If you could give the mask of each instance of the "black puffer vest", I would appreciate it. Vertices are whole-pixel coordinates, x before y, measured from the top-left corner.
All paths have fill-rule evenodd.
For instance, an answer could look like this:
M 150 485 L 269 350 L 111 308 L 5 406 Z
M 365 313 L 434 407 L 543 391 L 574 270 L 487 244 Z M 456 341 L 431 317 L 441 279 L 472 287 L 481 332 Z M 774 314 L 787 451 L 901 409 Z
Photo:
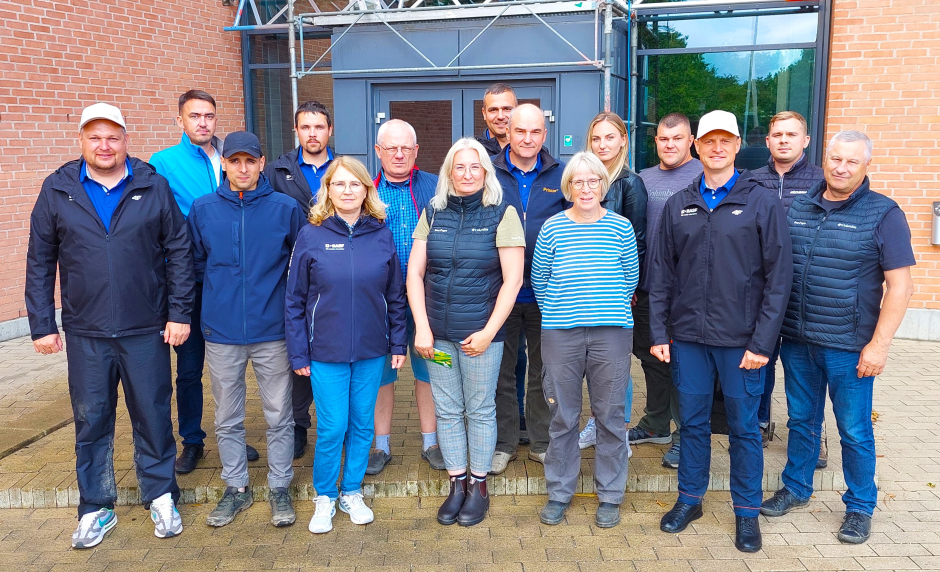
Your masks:
M 502 273 L 496 241 L 496 231 L 509 203 L 492 206 L 482 206 L 483 190 L 469 196 L 449 196 L 446 210 L 437 210 L 429 204 L 424 210 L 430 229 L 427 244 L 427 269 L 425 277 L 426 306 L 433 337 L 459 343 L 470 335 L 483 329 L 492 314 L 498 293 L 502 285 Z M 493 341 L 503 341 L 505 332 L 501 329 Z
M 867 177 L 860 188 L 841 206 L 827 213 L 817 201 L 827 186 L 822 180 L 804 196 L 795 200 L 789 209 L 788 221 L 793 248 L 794 279 L 781 333 L 785 337 L 801 342 L 859 352 L 871 340 L 879 317 L 884 277 L 866 284 L 860 283 L 860 277 L 867 274 L 866 267 L 879 265 L 879 253 L 874 234 L 887 212 L 898 205 L 892 199 L 871 191 Z

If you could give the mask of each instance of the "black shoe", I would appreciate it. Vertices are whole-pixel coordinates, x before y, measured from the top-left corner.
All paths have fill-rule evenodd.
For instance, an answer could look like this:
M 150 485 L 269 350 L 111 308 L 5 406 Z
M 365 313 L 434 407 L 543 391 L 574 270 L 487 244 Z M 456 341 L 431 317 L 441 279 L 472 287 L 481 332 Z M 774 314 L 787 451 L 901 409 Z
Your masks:
M 618 504 L 604 502 L 600 502 L 596 511 L 595 520 L 595 524 L 600 528 L 611 528 L 620 523 L 620 505 Z
M 468 479 L 469 480 L 466 500 L 460 510 L 457 517 L 459 526 L 472 526 L 483 521 L 488 510 L 490 500 L 488 495 L 486 477 L 479 479 L 471 474 Z
M 808 500 L 803 500 L 799 499 L 786 488 L 782 488 L 774 493 L 773 497 L 765 501 L 761 504 L 760 511 L 762 515 L 775 517 L 784 515 L 796 508 L 808 505 Z
M 458 515 L 466 499 L 468 484 L 468 478 L 466 474 L 462 476 L 450 476 L 450 492 L 447 498 L 439 509 L 437 517 L 438 522 L 443 525 L 450 525 L 455 524 L 458 520 Z
M 660 528 L 663 532 L 672 533 L 677 533 L 685 530 L 691 522 L 700 518 L 704 515 L 700 504 L 692 505 L 677 501 L 673 508 L 662 517 Z
M 844 543 L 857 544 L 861 544 L 867 541 L 871 534 L 871 516 L 862 513 L 854 512 L 847 512 L 837 535 L 839 540 Z
M 556 525 L 561 523 L 565 517 L 565 511 L 570 507 L 570 502 L 553 501 L 549 500 L 545 506 L 540 510 L 539 517 L 541 522 L 547 525 Z
M 762 545 L 762 539 L 759 524 L 758 517 L 748 517 L 736 516 L 736 530 L 735 545 L 738 550 L 742 552 L 756 552 L 760 550 Z
M 437 445 L 433 445 L 421 453 L 421 458 L 428 462 L 429 466 L 433 469 L 438 470 L 443 470 L 446 468 L 440 447 Z
M 530 440 L 527 431 L 526 421 L 524 416 L 520 416 L 519 445 L 530 445 Z
M 260 458 L 258 451 L 253 447 L 249 445 L 246 445 L 246 451 L 247 461 L 251 462 L 256 461 Z
M 177 474 L 186 474 L 190 473 L 195 469 L 198 460 L 204 457 L 204 445 L 184 444 L 183 449 L 176 461 L 175 466 Z
M 367 475 L 376 475 L 382 472 L 390 461 L 392 456 L 380 449 L 373 449 L 370 453 L 368 458 L 366 472 Z
M 294 431 L 293 459 L 298 459 L 304 456 L 307 443 L 307 429 L 295 426 Z

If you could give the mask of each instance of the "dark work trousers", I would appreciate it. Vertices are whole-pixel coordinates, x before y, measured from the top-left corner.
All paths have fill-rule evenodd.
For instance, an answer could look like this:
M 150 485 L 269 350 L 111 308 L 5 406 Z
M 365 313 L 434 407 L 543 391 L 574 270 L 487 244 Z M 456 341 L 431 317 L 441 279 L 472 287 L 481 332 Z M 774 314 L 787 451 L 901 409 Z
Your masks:
M 201 315 L 203 292 L 203 283 L 196 282 L 194 305 L 191 317 L 191 329 L 189 337 L 183 344 L 174 347 L 177 357 L 176 395 L 178 415 L 179 432 L 183 445 L 203 445 L 206 435 L 201 426 L 204 405 L 202 379 L 205 360 L 205 343 L 201 328 Z
M 660 361 L 650 353 L 651 343 L 649 293 L 641 290 L 636 290 L 637 302 L 633 309 L 634 326 L 633 353 L 641 363 L 646 381 L 647 393 L 644 415 L 637 425 L 643 429 L 655 435 L 664 435 L 670 433 L 670 421 L 674 421 L 677 427 L 672 433 L 672 442 L 677 445 L 680 441 L 680 424 L 678 392 L 673 377 L 673 370 L 670 363 Z
M 780 352 L 782 338 L 779 337 L 768 363 L 764 368 L 766 372 L 765 377 L 764 389 L 761 398 L 758 414 L 758 420 L 761 422 L 770 422 L 772 394 L 775 386 L 775 368 Z
M 730 487 L 735 516 L 757 517 L 762 500 L 763 450 L 757 417 L 757 411 L 763 389 L 764 368 L 749 370 L 738 368 L 746 348 L 728 348 L 674 340 L 671 355 L 673 367 L 677 372 L 680 406 L 682 443 L 678 472 L 679 501 L 689 504 L 701 504 L 709 482 L 711 454 L 711 436 L 710 417 L 714 392 L 714 375 L 719 377 L 728 418 L 730 455 Z
M 543 453 L 547 451 L 549 441 L 548 430 L 550 415 L 543 391 L 542 378 L 541 337 L 541 314 L 537 303 L 516 303 L 506 321 L 506 335 L 496 392 L 497 437 L 496 451 L 515 454 L 518 446 L 519 438 L 519 405 L 516 387 L 517 382 L 515 373 L 520 330 L 524 330 L 528 351 L 528 383 L 525 402 L 527 431 L 531 442 L 530 451 L 537 453 Z
M 515 369 L 516 383 L 516 391 L 519 408 L 520 416 L 525 417 L 525 412 L 524 408 L 526 383 L 527 359 L 527 347 L 524 330 L 520 330 L 517 364 Z
M 549 500 L 569 503 L 575 494 L 581 467 L 581 452 L 578 445 L 583 390 L 585 375 L 590 381 L 590 407 L 595 416 L 597 435 L 595 459 L 595 482 L 598 501 L 620 505 L 623 500 L 628 468 L 627 434 L 624 421 L 626 392 L 630 371 L 630 354 L 623 349 L 631 346 L 632 329 L 619 327 L 577 327 L 568 329 L 542 330 L 545 369 L 544 392 L 552 415 L 549 429 L 550 441 L 544 465 Z
M 295 428 L 301 428 L 305 431 L 309 430 L 311 426 L 311 419 L 310 408 L 313 402 L 313 394 L 310 376 L 303 376 L 296 374 L 293 370 L 289 373 L 292 385 L 292 404 Z
M 159 333 L 113 338 L 95 338 L 66 334 L 69 389 L 75 424 L 76 440 L 76 468 L 80 496 L 79 517 L 104 507 L 113 508 L 117 495 L 113 463 L 115 423 L 119 381 L 122 385 L 133 431 L 134 458 L 141 499 L 145 504 L 169 492 L 178 502 L 179 492 L 175 474 L 176 446 L 171 418 L 171 402 L 172 390 L 169 348 Z

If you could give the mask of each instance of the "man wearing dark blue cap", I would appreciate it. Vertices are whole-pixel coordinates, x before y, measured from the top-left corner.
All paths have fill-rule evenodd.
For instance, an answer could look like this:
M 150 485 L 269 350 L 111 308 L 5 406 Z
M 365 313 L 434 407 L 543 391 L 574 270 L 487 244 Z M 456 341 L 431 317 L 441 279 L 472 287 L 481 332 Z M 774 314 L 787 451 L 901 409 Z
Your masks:
M 286 526 L 295 522 L 295 513 L 287 490 L 293 478 L 293 422 L 290 372 L 285 339 L 284 305 L 288 264 L 297 233 L 305 222 L 297 200 L 275 191 L 262 172 L 265 161 L 256 135 L 242 131 L 228 134 L 223 145 L 222 166 L 226 176 L 215 193 L 195 199 L 189 217 L 197 278 L 203 281 L 202 334 L 206 341 L 206 355 L 216 409 L 215 430 L 223 468 L 221 476 L 228 487 L 217 507 L 206 518 L 210 526 L 224 526 L 253 503 L 248 474 L 244 428 L 247 362 L 251 360 L 260 391 L 267 431 L 268 482 L 273 525 Z

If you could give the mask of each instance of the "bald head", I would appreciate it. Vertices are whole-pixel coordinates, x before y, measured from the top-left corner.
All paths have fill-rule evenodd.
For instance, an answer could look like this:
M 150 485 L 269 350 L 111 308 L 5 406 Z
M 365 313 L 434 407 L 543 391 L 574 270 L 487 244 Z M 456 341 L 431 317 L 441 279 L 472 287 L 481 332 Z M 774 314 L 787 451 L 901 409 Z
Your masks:
M 376 138 L 375 152 L 381 163 L 386 179 L 392 182 L 402 182 L 408 180 L 414 167 L 418 151 L 415 129 L 408 123 L 398 119 L 392 119 L 381 125 Z
M 539 152 L 544 144 L 546 137 L 545 119 L 542 110 L 532 104 L 525 103 L 514 108 L 510 116 L 509 128 L 510 148 L 510 158 L 514 165 L 525 170 L 531 169 L 534 165 Z

